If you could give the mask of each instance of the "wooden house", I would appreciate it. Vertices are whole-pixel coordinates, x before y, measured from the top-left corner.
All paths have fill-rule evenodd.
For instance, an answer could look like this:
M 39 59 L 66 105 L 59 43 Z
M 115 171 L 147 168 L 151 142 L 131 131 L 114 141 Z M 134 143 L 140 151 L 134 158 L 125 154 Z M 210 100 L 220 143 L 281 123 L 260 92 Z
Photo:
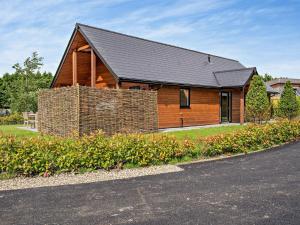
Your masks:
M 164 128 L 224 123 L 244 123 L 245 96 L 252 76 L 257 73 L 256 68 L 247 68 L 235 60 L 174 46 L 89 26 L 77 23 L 52 83 L 51 88 L 76 85 L 90 86 L 96 88 L 133 89 L 156 90 L 158 94 L 158 128 Z

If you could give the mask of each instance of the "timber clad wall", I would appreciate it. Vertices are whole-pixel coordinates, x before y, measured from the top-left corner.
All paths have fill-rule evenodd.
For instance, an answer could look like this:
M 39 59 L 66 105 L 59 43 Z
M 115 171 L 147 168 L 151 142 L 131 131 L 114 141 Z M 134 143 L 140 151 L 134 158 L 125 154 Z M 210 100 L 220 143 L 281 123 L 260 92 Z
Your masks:
M 199 125 L 214 124 L 218 124 L 219 122 L 220 101 L 219 96 L 219 90 L 213 89 L 195 88 L 191 88 L 190 95 L 190 108 L 181 109 L 179 103 L 180 99 L 179 90 L 180 88 L 176 86 L 167 86 L 158 90 L 158 106 L 159 128 L 175 127 L 188 126 Z
M 64 62 L 62 66 L 61 70 L 58 75 L 58 78 L 55 83 L 54 87 L 59 87 L 68 86 L 72 85 L 72 52 L 76 49 L 83 46 L 88 44 L 82 35 L 78 32 L 77 32 L 70 48 L 67 54 Z M 78 84 L 84 86 L 90 86 L 91 82 L 91 56 L 89 52 L 77 52 L 77 60 L 78 64 L 77 68 L 78 76 L 77 74 L 78 80 Z M 101 60 L 97 56 L 96 65 L 96 87 L 101 88 L 113 88 L 117 85 L 114 78 L 106 67 Z
M 235 123 L 239 123 L 240 121 L 240 95 L 241 91 L 237 90 L 231 90 L 232 94 L 232 122 Z
M 132 132 L 149 132 L 158 130 L 157 115 L 157 93 L 154 91 L 148 91 L 113 89 L 101 89 L 79 86 L 74 86 L 40 91 L 38 103 L 39 105 L 39 130 L 41 133 L 61 136 L 67 136 L 75 132 L 81 135 L 90 133 L 96 130 L 102 129 L 106 133 L 110 135 L 114 133 L 131 131 Z
M 150 89 L 148 84 L 140 83 L 126 82 L 122 82 L 120 86 L 120 88 L 125 89 L 130 89 L 128 88 L 138 86 L 143 90 L 150 90 Z

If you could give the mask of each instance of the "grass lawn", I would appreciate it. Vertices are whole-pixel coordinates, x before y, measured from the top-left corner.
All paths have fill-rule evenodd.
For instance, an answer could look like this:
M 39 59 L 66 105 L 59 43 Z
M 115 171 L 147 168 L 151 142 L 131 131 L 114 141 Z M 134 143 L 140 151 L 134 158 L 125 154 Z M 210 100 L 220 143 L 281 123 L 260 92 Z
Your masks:
M 239 125 L 234 125 L 232 126 L 223 126 L 217 127 L 203 128 L 188 130 L 178 131 L 170 132 L 166 133 L 169 134 L 173 135 L 179 139 L 184 139 L 186 138 L 195 139 L 199 137 L 206 137 L 215 135 L 219 134 L 223 134 L 233 132 L 245 128 L 245 126 Z
M 1 125 L 0 128 L 0 133 L 6 136 L 12 135 L 18 137 L 26 137 L 24 136 L 31 137 L 36 136 L 39 134 L 36 132 L 29 131 L 21 129 L 17 128 L 23 126 L 21 125 Z
M 205 137 L 219 134 L 223 134 L 233 132 L 237 130 L 243 129 L 245 126 L 237 125 L 233 125 L 235 126 L 223 126 L 219 127 L 203 128 L 188 130 L 169 132 L 167 134 L 173 135 L 179 139 L 181 139 L 181 140 L 186 138 L 195 139 L 199 137 Z M 25 136 L 29 137 L 38 136 L 38 133 L 17 128 L 23 125 L 0 125 L 0 133 L 6 135 L 12 135 L 18 137 L 25 137 Z

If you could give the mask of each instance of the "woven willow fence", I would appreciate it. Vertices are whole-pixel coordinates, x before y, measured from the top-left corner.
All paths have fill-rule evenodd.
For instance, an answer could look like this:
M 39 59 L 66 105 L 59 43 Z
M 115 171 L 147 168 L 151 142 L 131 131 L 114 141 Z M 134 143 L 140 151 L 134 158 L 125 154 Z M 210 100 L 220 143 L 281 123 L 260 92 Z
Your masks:
M 157 92 L 153 91 L 115 89 L 99 89 L 81 86 L 73 86 L 46 90 L 42 90 L 39 94 L 38 101 L 38 119 L 39 126 L 38 128 L 41 133 L 60 136 L 68 136 L 72 134 L 77 134 L 81 135 L 90 133 L 97 130 L 102 130 L 109 135 L 121 132 L 150 132 L 158 130 L 157 105 Z

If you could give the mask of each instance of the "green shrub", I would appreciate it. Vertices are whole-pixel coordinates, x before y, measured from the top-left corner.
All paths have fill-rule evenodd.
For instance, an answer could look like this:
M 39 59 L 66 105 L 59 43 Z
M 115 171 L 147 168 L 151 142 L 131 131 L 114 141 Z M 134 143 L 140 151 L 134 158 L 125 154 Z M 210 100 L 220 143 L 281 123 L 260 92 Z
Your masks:
M 249 90 L 246 96 L 246 116 L 247 120 L 260 123 L 264 120 L 265 120 L 269 119 L 270 115 L 270 103 L 267 95 L 266 86 L 261 76 L 257 75 L 254 75 L 251 81 L 250 85 Z
M 57 172 L 76 171 L 80 171 L 83 169 L 98 169 L 102 168 L 107 169 L 122 167 L 126 163 L 134 165 L 143 166 L 154 165 L 163 163 L 167 163 L 175 159 L 180 159 L 187 156 L 191 157 L 195 157 L 199 152 L 194 144 L 187 140 L 183 142 L 177 140 L 173 137 L 162 134 L 127 134 L 118 134 L 111 137 L 107 137 L 100 132 L 80 138 L 74 138 L 40 137 L 26 138 L 20 139 L 12 137 L 0 137 L 0 173 L 4 172 L 24 175 L 28 176 L 47 173 L 52 174 Z
M 220 135 L 212 137 L 205 139 L 206 145 L 204 155 L 211 156 L 228 153 L 246 153 L 252 151 L 270 147 L 290 141 L 294 140 L 300 137 L 300 121 L 296 121 L 290 122 L 285 120 L 278 122 L 274 123 L 270 123 L 263 125 L 254 125 L 256 124 L 249 125 L 244 129 L 238 132 L 233 133 L 226 135 Z
M 297 96 L 297 98 L 298 110 L 296 114 L 297 114 L 297 117 L 299 117 L 300 113 L 300 96 Z
M 280 116 L 284 118 L 288 118 L 290 120 L 297 115 L 299 108 L 297 107 L 299 107 L 296 96 L 295 92 L 290 81 L 289 81 L 285 83 L 283 92 L 282 92 L 279 103 L 279 108 Z
M 196 141 L 187 140 L 181 141 L 172 136 L 165 134 L 117 134 L 111 137 L 106 136 L 101 132 L 97 132 L 88 136 L 68 138 L 64 138 L 44 136 L 25 138 L 19 138 L 7 136 L 0 136 L 0 174 L 3 173 L 30 176 L 72 171 L 79 172 L 100 169 L 122 168 L 128 164 L 129 167 L 155 165 L 166 163 L 172 163 L 187 160 L 201 156 L 212 156 L 221 154 L 232 153 L 247 152 L 269 147 L 296 139 L 300 137 L 300 121 L 292 121 L 284 120 L 279 122 L 262 125 L 249 125 L 244 129 L 232 134 L 220 135 L 207 138 L 202 138 Z
M 23 116 L 17 113 L 12 114 L 7 116 L 0 116 L 0 125 L 5 125 L 18 124 L 22 124 L 24 121 L 23 117 L 21 117 Z

